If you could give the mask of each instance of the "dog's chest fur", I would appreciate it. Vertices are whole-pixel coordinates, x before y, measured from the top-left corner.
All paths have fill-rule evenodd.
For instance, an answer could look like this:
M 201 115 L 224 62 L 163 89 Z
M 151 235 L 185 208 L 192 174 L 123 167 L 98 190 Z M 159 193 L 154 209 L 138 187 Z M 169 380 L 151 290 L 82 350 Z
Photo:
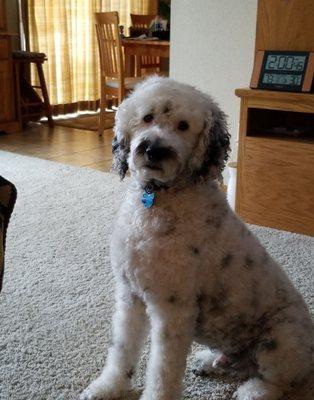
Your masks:
M 146 209 L 141 202 L 142 191 L 135 187 L 131 189 L 120 211 L 112 239 L 111 254 L 113 268 L 118 280 L 124 280 L 139 297 L 157 302 L 179 301 L 183 304 L 193 303 L 198 314 L 196 325 L 196 335 L 200 341 L 233 350 L 235 341 L 239 347 L 242 342 L 247 343 L 270 327 L 269 316 L 279 315 L 282 319 L 287 317 L 280 311 L 286 309 L 288 302 L 299 301 L 298 296 L 283 272 L 267 254 L 264 248 L 235 215 L 228 205 L 224 195 L 215 184 L 210 184 L 177 191 L 173 190 L 158 192 L 155 204 L 152 208 Z
M 166 290 L 166 282 L 169 278 L 169 286 L 173 287 L 176 281 L 176 286 L 182 285 L 185 280 L 191 281 L 201 268 L 205 258 L 216 259 L 216 249 L 221 240 L 219 227 L 223 224 L 223 220 L 227 211 L 227 206 L 221 203 L 222 194 L 213 188 L 213 199 L 205 195 L 206 187 L 199 187 L 177 192 L 171 189 L 166 191 L 157 192 L 155 204 L 150 209 L 145 208 L 141 202 L 142 191 L 135 188 L 131 188 L 125 203 L 121 209 L 112 240 L 113 259 L 116 255 L 114 249 L 121 248 L 118 256 L 121 260 L 117 264 L 117 268 L 122 268 L 132 283 L 138 285 L 138 290 L 143 290 L 149 286 L 156 286 L 156 282 L 163 282 L 162 286 Z

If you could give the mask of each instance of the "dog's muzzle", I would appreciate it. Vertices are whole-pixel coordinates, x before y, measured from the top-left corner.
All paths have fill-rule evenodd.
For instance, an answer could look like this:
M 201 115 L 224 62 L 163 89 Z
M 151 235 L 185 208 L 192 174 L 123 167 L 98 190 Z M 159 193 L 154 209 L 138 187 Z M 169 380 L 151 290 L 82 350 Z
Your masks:
M 164 146 L 158 141 L 152 142 L 148 140 L 144 140 L 143 142 L 139 144 L 136 151 L 139 156 L 143 156 L 146 162 L 146 166 L 150 168 L 157 168 L 160 163 L 162 162 L 176 157 L 176 154 L 173 148 Z

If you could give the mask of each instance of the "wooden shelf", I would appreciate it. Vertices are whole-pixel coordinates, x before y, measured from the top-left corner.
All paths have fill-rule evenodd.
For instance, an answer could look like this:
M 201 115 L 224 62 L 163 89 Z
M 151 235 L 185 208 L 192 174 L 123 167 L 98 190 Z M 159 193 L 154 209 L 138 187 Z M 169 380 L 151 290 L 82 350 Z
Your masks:
M 284 101 L 288 100 L 289 101 L 300 101 L 314 105 L 314 93 L 289 92 L 279 91 L 273 91 L 256 89 L 246 88 L 235 89 L 235 93 L 238 97 L 243 98 L 275 99 Z
M 314 94 L 275 92 L 247 89 L 237 89 L 236 93 L 241 99 L 240 126 L 238 160 L 238 170 L 236 202 L 236 210 L 246 222 L 310 235 L 314 235 L 314 173 L 314 169 Z M 268 132 L 275 127 L 282 127 L 289 132 L 288 127 L 304 129 L 304 136 L 296 137 Z
M 304 137 L 298 138 L 288 137 L 288 138 L 277 135 L 273 135 L 265 133 L 266 134 L 249 134 L 246 136 L 249 141 L 251 139 L 256 140 L 264 140 L 277 141 L 281 142 L 281 141 L 285 142 L 298 143 L 302 143 L 307 144 L 311 146 L 314 146 L 314 131 L 313 134 L 313 138 L 302 138 Z
M 314 113 L 314 93 L 277 92 L 275 91 L 262 90 L 246 88 L 235 89 L 235 94 L 239 97 L 244 100 L 250 100 L 250 106 L 254 108 L 254 106 L 257 102 L 259 108 L 274 109 L 286 111 L 303 112 Z

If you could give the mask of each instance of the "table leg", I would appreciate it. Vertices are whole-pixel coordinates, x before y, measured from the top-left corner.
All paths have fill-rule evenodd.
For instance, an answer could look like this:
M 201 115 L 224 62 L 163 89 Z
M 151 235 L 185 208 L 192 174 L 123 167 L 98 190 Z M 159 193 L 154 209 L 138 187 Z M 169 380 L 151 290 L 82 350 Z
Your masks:
M 125 54 L 125 75 L 128 77 L 134 77 L 135 75 L 135 56 L 130 54 Z

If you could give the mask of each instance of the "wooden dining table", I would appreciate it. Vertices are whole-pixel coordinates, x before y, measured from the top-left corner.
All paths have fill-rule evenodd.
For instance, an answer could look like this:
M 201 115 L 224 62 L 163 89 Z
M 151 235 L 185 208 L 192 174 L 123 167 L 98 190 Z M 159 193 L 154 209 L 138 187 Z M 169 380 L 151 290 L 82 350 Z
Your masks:
M 150 56 L 159 57 L 162 59 L 169 59 L 170 55 L 170 41 L 162 40 L 136 39 L 130 39 L 126 38 L 122 40 L 122 44 L 124 48 L 125 62 L 125 68 L 126 76 L 137 76 L 136 59 L 138 60 L 140 56 Z

